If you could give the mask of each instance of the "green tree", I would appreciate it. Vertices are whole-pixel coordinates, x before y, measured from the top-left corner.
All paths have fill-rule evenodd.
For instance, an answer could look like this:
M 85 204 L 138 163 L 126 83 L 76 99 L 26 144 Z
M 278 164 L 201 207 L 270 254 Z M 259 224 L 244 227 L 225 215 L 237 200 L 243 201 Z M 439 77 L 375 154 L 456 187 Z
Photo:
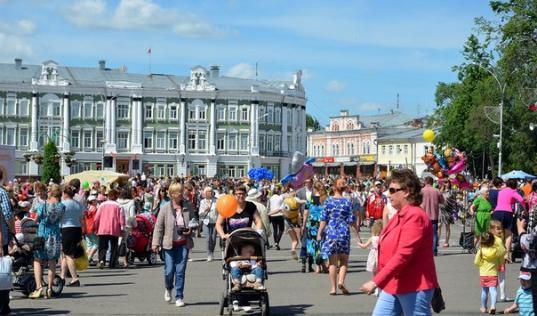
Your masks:
M 311 115 L 307 113 L 306 114 L 306 127 L 307 129 L 311 128 L 314 132 L 315 131 L 321 130 L 321 126 L 317 119 Z
M 58 149 L 53 141 L 49 139 L 47 143 L 44 148 L 43 165 L 43 169 L 41 178 L 42 182 L 47 183 L 51 179 L 56 183 L 60 183 L 61 178 L 60 173 L 60 169 Z

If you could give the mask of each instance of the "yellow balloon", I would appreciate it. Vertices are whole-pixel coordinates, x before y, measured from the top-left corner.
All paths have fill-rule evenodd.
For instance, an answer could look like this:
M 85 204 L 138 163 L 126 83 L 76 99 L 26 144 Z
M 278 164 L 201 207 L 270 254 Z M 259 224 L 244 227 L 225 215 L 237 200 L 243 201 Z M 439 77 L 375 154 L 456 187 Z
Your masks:
M 435 138 L 435 134 L 433 130 L 428 129 L 423 132 L 423 139 L 427 142 L 432 142 Z

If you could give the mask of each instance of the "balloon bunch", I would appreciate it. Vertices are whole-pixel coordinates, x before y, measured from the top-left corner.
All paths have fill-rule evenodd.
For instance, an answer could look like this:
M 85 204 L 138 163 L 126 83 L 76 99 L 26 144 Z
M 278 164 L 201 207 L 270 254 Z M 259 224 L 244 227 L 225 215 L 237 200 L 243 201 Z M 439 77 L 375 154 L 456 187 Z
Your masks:
M 261 167 L 262 168 L 253 168 L 248 171 L 248 177 L 256 181 L 267 180 L 271 180 L 273 179 L 273 175 L 272 171 L 269 170 Z
M 465 176 L 461 174 L 466 168 L 467 160 L 465 153 L 455 148 L 448 148 L 441 152 L 434 153 L 433 148 L 430 148 L 422 158 L 422 159 L 426 164 L 431 172 L 438 177 L 440 184 L 447 180 L 452 184 L 462 189 L 468 189 L 471 185 L 467 180 Z
M 288 185 L 295 190 L 303 186 L 304 182 L 309 179 L 314 175 L 313 165 L 312 165 L 316 158 L 307 158 L 300 152 L 295 152 L 293 156 L 291 165 L 292 173 L 288 175 L 281 180 L 281 184 L 284 186 Z

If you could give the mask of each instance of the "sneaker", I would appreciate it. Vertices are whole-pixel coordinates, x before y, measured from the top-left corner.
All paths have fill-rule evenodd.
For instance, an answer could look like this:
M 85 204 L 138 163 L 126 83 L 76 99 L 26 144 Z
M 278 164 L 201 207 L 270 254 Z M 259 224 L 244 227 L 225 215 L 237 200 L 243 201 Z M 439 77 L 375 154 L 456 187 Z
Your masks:
M 291 256 L 293 260 L 297 260 L 299 259 L 297 255 L 296 251 L 292 250 L 291 252 Z
M 239 284 L 234 284 L 232 288 L 232 292 L 237 292 L 241 290 L 241 285 Z
M 233 311 L 239 311 L 240 309 L 239 303 L 238 300 L 234 300 L 232 303 L 233 309 Z
M 177 299 L 175 303 L 175 306 L 178 307 L 184 307 L 185 305 L 184 301 L 181 299 Z
M 250 306 L 243 306 L 242 309 L 244 312 L 250 312 L 252 309 L 252 307 Z
M 189 257 L 188 262 L 193 262 L 193 260 L 194 259 L 190 258 Z
M 254 290 L 263 290 L 265 289 L 263 285 L 259 282 L 255 282 L 253 286 Z
M 171 290 L 167 289 L 165 289 L 164 298 L 165 302 L 171 302 L 172 298 L 171 297 Z
M 213 256 L 212 255 L 208 255 L 207 260 L 207 262 L 211 262 L 213 260 Z
M 99 269 L 102 269 L 100 270 L 104 269 L 105 265 L 105 262 L 104 261 L 100 261 L 99 264 Z

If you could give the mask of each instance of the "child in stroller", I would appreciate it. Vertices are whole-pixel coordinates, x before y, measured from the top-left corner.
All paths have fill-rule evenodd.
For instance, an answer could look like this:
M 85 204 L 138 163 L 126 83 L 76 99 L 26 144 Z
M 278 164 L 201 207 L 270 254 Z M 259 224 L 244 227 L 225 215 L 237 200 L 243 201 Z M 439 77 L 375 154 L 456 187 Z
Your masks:
M 254 256 L 255 250 L 254 246 L 250 244 L 245 244 L 240 249 L 240 256 L 245 259 L 239 260 L 230 261 L 230 269 L 233 285 L 232 291 L 240 291 L 243 285 L 248 286 L 253 283 L 252 287 L 256 290 L 264 290 L 263 282 L 264 276 L 264 270 L 262 267 L 262 261 Z

